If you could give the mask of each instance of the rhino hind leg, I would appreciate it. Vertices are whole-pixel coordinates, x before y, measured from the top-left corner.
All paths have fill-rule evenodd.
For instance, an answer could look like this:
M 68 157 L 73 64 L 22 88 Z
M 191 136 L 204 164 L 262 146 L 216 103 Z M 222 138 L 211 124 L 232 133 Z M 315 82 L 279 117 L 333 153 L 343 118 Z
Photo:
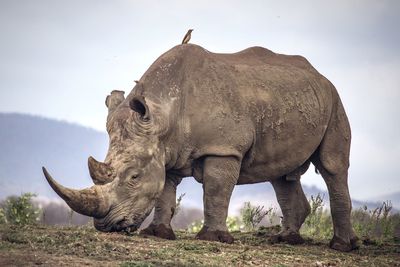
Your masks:
M 176 203 L 176 186 L 180 183 L 182 178 L 167 174 L 167 177 L 165 182 L 164 189 L 161 195 L 157 201 L 155 207 L 154 216 L 151 224 L 140 232 L 140 235 L 147 236 L 154 236 L 159 237 L 165 239 L 175 240 L 176 237 L 171 227 L 171 221 L 175 211 Z
M 310 206 L 303 191 L 299 180 L 287 181 L 284 176 L 277 179 L 271 182 L 275 191 L 283 216 L 282 225 L 282 231 L 276 235 L 271 237 L 271 242 L 286 242 L 290 244 L 299 244 L 304 243 L 304 240 L 299 233 L 299 230 L 301 226 L 310 212 Z
M 330 205 L 334 231 L 334 235 L 330 243 L 331 248 L 341 251 L 349 251 L 358 248 L 358 239 L 352 227 L 350 219 L 352 206 L 348 186 L 348 173 L 350 145 L 350 127 L 342 105 L 339 98 L 338 101 L 323 139 L 318 149 L 312 157 L 312 162 L 320 172 L 327 186 L 330 200 Z
M 329 244 L 331 248 L 341 251 L 347 252 L 359 248 L 358 239 L 352 227 L 350 219 L 352 206 L 351 205 L 351 199 L 349 193 L 347 179 L 348 174 L 347 171 L 343 171 L 333 174 L 330 173 L 324 168 L 322 162 L 316 163 L 317 167 L 321 173 L 327 185 L 330 201 L 330 205 L 334 231 L 334 235 Z
M 204 221 L 204 225 L 200 232 L 196 236 L 197 239 L 212 241 L 217 241 L 227 243 L 233 243 L 234 239 L 231 234 L 230 234 L 226 225 L 226 221 L 231 194 L 239 176 L 240 168 L 240 161 L 233 157 L 223 157 L 209 156 L 204 160 L 203 171 L 203 183 Z

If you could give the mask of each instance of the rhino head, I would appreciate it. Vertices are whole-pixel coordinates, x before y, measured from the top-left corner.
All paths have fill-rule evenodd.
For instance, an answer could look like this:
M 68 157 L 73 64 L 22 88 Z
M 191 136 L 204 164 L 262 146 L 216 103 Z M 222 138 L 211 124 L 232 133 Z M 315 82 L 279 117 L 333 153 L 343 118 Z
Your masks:
M 105 99 L 109 111 L 107 119 L 107 131 L 109 135 L 109 149 L 104 162 L 99 162 L 90 156 L 88 161 L 89 171 L 95 185 L 87 189 L 77 190 L 67 188 L 57 183 L 43 166 L 43 172 L 49 184 L 58 195 L 65 200 L 71 209 L 81 214 L 93 217 L 96 229 L 107 232 L 112 231 L 119 231 L 129 228 L 135 231 L 151 211 L 163 189 L 165 180 L 165 150 L 160 139 L 159 128 L 154 115 L 151 110 L 153 103 L 147 103 L 144 97 L 132 93 L 125 100 L 123 91 L 114 91 Z

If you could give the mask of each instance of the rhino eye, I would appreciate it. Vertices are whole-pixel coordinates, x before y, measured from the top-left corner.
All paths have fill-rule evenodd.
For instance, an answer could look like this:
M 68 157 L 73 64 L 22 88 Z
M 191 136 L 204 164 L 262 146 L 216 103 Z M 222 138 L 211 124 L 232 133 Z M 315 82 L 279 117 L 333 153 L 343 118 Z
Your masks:
M 129 168 L 122 172 L 121 177 L 124 177 L 124 179 L 137 179 L 140 175 L 141 172 L 137 170 L 137 169 L 133 167 L 129 167 Z
M 136 179 L 140 177 L 140 172 L 135 172 L 137 171 L 133 172 L 132 172 L 130 176 L 131 179 Z

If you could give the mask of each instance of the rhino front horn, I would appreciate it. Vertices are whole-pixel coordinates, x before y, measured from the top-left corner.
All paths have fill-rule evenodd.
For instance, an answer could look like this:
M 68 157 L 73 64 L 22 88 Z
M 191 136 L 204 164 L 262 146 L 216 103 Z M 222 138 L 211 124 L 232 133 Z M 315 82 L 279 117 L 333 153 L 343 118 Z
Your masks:
M 88 159 L 88 166 L 90 175 L 95 185 L 103 185 L 113 181 L 114 177 L 114 172 L 112 167 L 105 163 L 100 162 L 90 156 Z
M 108 213 L 109 209 L 108 202 L 104 196 L 102 188 L 96 185 L 86 189 L 80 190 L 75 190 L 67 188 L 57 183 L 51 176 L 43 166 L 42 168 L 43 172 L 48 182 L 54 191 L 67 203 L 70 208 L 78 213 L 88 216 L 98 218 L 102 218 Z

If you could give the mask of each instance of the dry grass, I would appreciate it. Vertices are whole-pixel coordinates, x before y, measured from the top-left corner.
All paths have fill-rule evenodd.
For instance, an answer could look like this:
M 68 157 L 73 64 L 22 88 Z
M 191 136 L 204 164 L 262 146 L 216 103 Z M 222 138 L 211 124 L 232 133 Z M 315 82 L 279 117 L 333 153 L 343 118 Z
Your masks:
M 377 245 L 363 246 L 357 251 L 349 253 L 343 253 L 332 250 L 327 247 L 328 239 L 322 242 L 308 241 L 305 245 L 293 246 L 285 244 L 269 244 L 264 237 L 257 236 L 252 233 L 233 233 L 237 241 L 232 245 L 195 240 L 194 235 L 183 232 L 177 232 L 178 240 L 174 241 L 168 241 L 156 238 L 143 238 L 136 234 L 102 233 L 97 231 L 91 227 L 62 227 L 32 226 L 18 227 L 10 225 L 0 225 L 0 266 L 77 266 L 81 265 L 94 266 L 234 266 L 354 266 L 400 266 L 400 244 L 388 243 Z

